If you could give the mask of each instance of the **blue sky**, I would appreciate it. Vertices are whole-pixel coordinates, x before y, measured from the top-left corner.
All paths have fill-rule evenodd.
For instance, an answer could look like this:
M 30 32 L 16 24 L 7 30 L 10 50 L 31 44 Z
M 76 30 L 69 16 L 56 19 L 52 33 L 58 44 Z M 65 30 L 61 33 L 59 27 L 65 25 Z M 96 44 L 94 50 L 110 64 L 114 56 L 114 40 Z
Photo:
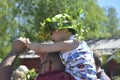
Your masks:
M 120 19 L 120 0 L 97 0 L 99 5 L 102 7 L 109 8 L 107 7 L 113 6 L 116 10 L 118 14 L 118 15 Z

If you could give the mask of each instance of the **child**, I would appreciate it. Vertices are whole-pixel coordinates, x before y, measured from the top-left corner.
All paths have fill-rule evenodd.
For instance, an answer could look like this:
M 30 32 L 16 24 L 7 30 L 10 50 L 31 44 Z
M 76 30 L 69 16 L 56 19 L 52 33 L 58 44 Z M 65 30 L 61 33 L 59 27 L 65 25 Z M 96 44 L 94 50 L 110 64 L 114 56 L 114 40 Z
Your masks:
M 94 62 L 94 60 L 92 50 L 91 52 L 88 46 L 87 46 L 86 42 L 82 41 L 81 43 L 79 40 L 75 39 L 75 30 L 70 28 L 66 28 L 68 29 L 61 29 L 54 31 L 51 35 L 51 39 L 56 43 L 52 44 L 48 44 L 32 43 L 28 43 L 28 42 L 26 43 L 28 48 L 33 50 L 37 52 L 35 53 L 46 53 L 59 51 L 61 52 L 60 56 L 62 61 L 65 66 L 65 71 L 70 74 L 77 80 L 96 80 L 96 70 Z
M 94 51 L 94 56 L 95 62 L 97 73 L 97 78 L 101 80 L 110 80 L 110 79 L 104 71 L 105 70 L 101 69 L 102 60 L 102 56 L 100 52 L 96 51 Z

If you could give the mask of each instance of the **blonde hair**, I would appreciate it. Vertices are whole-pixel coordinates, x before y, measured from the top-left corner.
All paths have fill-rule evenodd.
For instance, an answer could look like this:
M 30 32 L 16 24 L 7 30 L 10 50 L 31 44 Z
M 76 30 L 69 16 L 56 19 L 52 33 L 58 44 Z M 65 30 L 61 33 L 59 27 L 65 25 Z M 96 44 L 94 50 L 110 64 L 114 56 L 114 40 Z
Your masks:
M 26 80 L 26 74 L 22 71 L 17 70 L 15 71 L 14 71 L 12 76 L 12 80 Z
M 13 72 L 12 76 L 12 80 L 26 80 L 26 75 L 28 71 L 28 69 L 25 65 L 21 65 Z
M 93 53 L 94 57 L 96 66 L 101 66 L 102 62 L 102 54 L 98 51 L 97 50 L 93 51 L 94 55 Z

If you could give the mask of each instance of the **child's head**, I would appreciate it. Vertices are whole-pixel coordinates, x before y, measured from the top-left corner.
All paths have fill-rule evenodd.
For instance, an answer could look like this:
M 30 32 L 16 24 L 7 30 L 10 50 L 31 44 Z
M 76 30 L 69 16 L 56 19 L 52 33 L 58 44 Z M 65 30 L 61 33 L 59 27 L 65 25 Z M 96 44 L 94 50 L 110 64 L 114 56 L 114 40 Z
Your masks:
M 94 52 L 94 56 L 95 62 L 96 67 L 101 67 L 102 61 L 102 54 L 98 51 L 92 51 Z
M 12 80 L 26 80 L 26 75 L 28 71 L 28 69 L 25 65 L 21 65 L 13 72 L 12 76 Z
M 52 40 L 55 42 L 63 41 L 68 39 L 71 35 L 75 35 L 75 33 L 76 33 L 74 29 L 70 28 L 63 28 L 65 29 L 61 29 L 53 31 L 53 33 L 51 35 Z
M 12 76 L 12 80 L 26 80 L 26 74 L 22 71 L 17 70 L 13 72 Z

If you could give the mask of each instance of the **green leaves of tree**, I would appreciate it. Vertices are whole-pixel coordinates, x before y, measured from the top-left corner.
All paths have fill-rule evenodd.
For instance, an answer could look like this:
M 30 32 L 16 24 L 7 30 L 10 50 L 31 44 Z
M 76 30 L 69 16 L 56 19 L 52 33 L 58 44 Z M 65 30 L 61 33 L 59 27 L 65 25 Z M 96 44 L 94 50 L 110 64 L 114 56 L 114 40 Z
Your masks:
M 114 56 L 114 58 L 117 63 L 120 63 L 120 50 L 118 49 L 117 48 L 115 52 L 114 53 L 115 58 Z
M 111 25 L 113 24 L 111 21 L 114 17 L 116 13 L 115 13 L 112 19 L 109 17 L 110 21 L 108 24 L 107 20 L 108 22 L 108 15 L 107 17 L 103 9 L 99 7 L 99 6 L 96 1 L 97 0 L 10 0 L 0 0 L 0 31 L 1 29 L 0 36 L 0 53 L 1 53 L 0 57 L 4 54 L 8 52 L 10 48 L 10 44 L 12 40 L 20 36 L 27 37 L 31 39 L 29 40 L 36 41 L 45 41 L 44 37 L 45 35 L 46 39 L 49 39 L 49 35 L 48 33 L 55 28 L 58 28 L 57 26 L 62 27 L 70 27 L 74 28 L 78 32 L 78 36 L 83 36 L 87 39 L 102 38 L 114 36 L 119 34 L 120 31 L 118 30 L 116 31 L 117 28 L 113 28 L 117 25 L 115 22 L 119 21 L 117 20 L 113 21 L 115 24 L 116 25 Z M 64 18 L 63 13 L 65 16 L 64 12 L 65 13 L 70 16 L 70 20 L 69 17 Z M 42 35 L 43 33 L 43 37 L 39 38 L 38 39 L 38 35 Z M 61 14 L 62 14 L 62 18 L 58 18 Z M 115 33 L 112 33 L 112 31 L 111 33 L 112 28 Z M 113 16 L 111 15 L 113 14 L 109 15 L 109 16 Z M 109 27 L 111 26 L 115 26 L 113 27 Z M 59 14 L 60 14 L 59 16 L 57 15 Z M 55 17 L 56 14 L 57 16 Z M 54 21 L 54 25 L 53 23 Z

